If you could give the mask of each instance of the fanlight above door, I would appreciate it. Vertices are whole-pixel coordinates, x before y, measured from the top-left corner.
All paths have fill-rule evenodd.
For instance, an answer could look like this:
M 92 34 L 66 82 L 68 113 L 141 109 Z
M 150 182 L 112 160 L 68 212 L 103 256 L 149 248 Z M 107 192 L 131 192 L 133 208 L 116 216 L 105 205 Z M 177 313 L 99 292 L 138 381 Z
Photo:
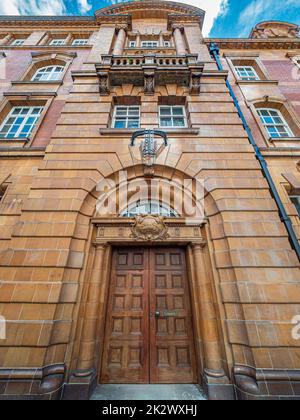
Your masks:
M 156 201 L 147 201 L 145 202 L 139 202 L 135 203 L 130 206 L 124 211 L 121 214 L 122 217 L 127 217 L 131 218 L 136 216 L 149 214 L 154 215 L 159 215 L 165 217 L 178 217 L 177 212 L 173 209 L 166 205 Z

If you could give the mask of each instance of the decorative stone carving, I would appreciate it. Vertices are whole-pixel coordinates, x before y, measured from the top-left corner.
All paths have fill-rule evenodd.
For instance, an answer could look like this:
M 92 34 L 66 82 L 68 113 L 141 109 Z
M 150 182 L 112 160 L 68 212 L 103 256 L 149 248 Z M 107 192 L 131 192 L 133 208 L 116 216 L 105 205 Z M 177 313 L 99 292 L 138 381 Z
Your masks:
M 116 26 L 116 30 L 118 33 L 121 29 L 122 30 L 128 31 L 128 25 L 126 24 L 119 24 L 117 25 Z
M 134 225 L 132 227 L 132 235 L 136 240 L 147 241 L 151 241 L 162 240 L 168 238 L 168 229 L 166 225 L 162 216 L 150 215 L 142 215 L 136 217 Z
M 152 95 L 154 95 L 155 91 L 155 74 L 152 70 L 151 72 L 145 72 L 144 77 L 144 90 L 145 94 Z
M 101 96 L 104 96 L 109 95 L 110 91 L 109 84 L 109 74 L 106 72 L 98 72 L 99 84 L 99 91 Z
M 192 71 L 191 73 L 190 84 L 190 93 L 193 94 L 200 94 L 201 85 L 201 81 L 202 73 L 200 72 L 196 72 Z
M 105 233 L 105 229 L 103 227 L 99 227 L 98 229 L 97 236 L 100 237 L 104 237 Z
M 201 236 L 201 232 L 199 228 L 197 227 L 195 228 L 194 229 L 194 237 L 198 237 L 197 238 Z
M 265 22 L 256 26 L 252 31 L 251 38 L 256 39 L 282 38 L 300 38 L 299 31 L 299 27 L 293 24 L 282 22 Z
M 172 29 L 174 32 L 177 28 L 183 35 L 184 31 L 184 26 L 181 24 L 176 23 L 178 24 L 174 24 L 172 25 Z

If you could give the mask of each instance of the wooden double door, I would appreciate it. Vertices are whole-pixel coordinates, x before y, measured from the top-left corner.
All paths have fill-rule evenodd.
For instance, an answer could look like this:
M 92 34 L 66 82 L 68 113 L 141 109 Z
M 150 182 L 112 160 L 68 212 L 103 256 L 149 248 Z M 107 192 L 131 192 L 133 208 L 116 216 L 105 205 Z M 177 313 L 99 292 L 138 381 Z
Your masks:
M 197 381 L 190 296 L 187 278 L 185 251 L 180 248 L 121 248 L 114 251 L 110 287 L 102 365 L 102 370 L 100 379 L 101 383 L 196 383 Z

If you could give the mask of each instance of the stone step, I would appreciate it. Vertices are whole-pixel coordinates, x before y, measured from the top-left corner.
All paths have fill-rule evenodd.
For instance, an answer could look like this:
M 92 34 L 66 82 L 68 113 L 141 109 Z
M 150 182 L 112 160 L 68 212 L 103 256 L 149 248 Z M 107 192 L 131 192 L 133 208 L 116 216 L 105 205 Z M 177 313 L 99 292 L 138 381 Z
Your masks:
M 99 385 L 95 390 L 90 400 L 136 400 L 145 400 L 152 401 L 150 400 L 162 401 L 175 400 L 179 401 L 186 400 L 207 400 L 201 388 L 197 385 L 183 384 L 169 385 L 136 385 L 127 384 L 123 385 L 113 384 L 106 384 L 104 385 Z

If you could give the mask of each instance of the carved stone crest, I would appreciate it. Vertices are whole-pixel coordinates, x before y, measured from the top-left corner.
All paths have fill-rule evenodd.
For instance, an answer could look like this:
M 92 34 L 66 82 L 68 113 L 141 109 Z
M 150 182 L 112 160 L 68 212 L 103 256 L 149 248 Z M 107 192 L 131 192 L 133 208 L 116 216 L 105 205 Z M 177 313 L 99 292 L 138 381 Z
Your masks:
M 254 39 L 285 38 L 299 38 L 299 29 L 300 29 L 297 25 L 289 23 L 281 22 L 277 22 L 272 21 L 268 22 L 264 22 L 257 25 L 253 30 L 251 36 Z
M 132 227 L 132 235 L 136 240 L 147 241 L 151 241 L 162 240 L 168 238 L 168 229 L 166 225 L 162 216 L 150 215 L 142 215 L 136 217 L 134 225 Z

